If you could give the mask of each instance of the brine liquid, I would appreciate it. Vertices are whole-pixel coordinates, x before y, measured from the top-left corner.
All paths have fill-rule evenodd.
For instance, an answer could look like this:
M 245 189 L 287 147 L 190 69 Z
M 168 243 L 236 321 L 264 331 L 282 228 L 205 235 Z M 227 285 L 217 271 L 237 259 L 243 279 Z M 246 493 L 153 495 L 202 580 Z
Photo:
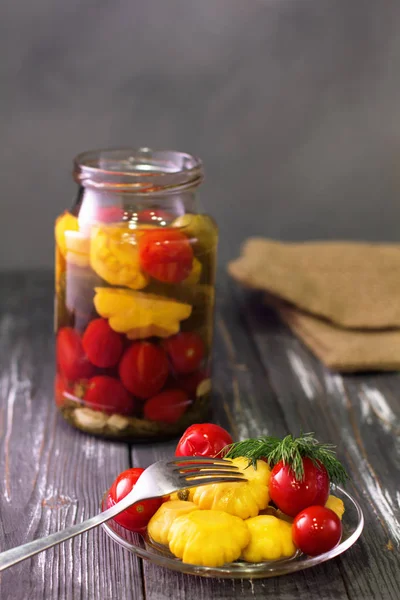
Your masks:
M 76 427 L 96 434 L 127 439 L 137 439 L 178 434 L 192 423 L 207 420 L 210 407 L 210 361 L 213 331 L 214 291 L 217 233 L 216 225 L 208 216 L 190 215 L 168 222 L 163 215 L 154 219 L 148 210 L 142 223 L 138 218 L 121 221 L 118 209 L 111 208 L 98 220 L 82 223 L 81 219 L 70 213 L 64 213 L 56 221 L 56 269 L 55 326 L 57 338 L 57 371 L 55 389 L 56 402 L 64 417 Z M 161 250 L 159 266 L 144 262 L 139 250 L 148 231 L 162 231 L 165 254 Z M 196 348 L 187 350 L 186 361 L 174 361 L 175 355 L 168 352 L 168 339 L 180 350 L 186 339 L 194 342 Z M 157 372 L 157 365 L 144 364 L 152 352 L 168 361 L 168 374 Z M 136 382 L 147 374 L 154 375 L 156 382 L 136 396 Z M 121 363 L 134 344 L 145 352 L 138 359 L 121 367 Z M 182 240 L 174 232 L 170 238 L 178 237 L 176 263 L 168 247 L 168 231 L 179 232 Z M 111 345 L 100 346 L 109 338 L 96 337 L 97 324 L 100 333 L 110 327 L 110 340 L 116 343 L 115 357 Z M 91 337 L 86 333 L 92 321 L 98 321 Z M 94 355 L 96 364 L 91 363 L 83 347 L 85 341 L 89 356 Z M 152 242 L 157 246 L 157 235 L 152 235 Z

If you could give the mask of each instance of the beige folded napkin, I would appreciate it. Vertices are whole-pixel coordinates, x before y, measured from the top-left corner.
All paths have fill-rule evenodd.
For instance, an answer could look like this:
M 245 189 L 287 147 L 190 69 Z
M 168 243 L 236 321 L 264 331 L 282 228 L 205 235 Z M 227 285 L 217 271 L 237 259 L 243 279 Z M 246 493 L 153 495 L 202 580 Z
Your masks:
M 272 302 L 286 323 L 327 366 L 343 371 L 387 370 L 400 369 L 400 246 L 387 244 L 371 244 L 352 242 L 325 242 L 285 243 L 255 238 L 247 241 L 243 247 L 241 256 L 228 265 L 228 271 L 237 280 L 247 286 L 268 292 L 267 299 L 272 296 Z

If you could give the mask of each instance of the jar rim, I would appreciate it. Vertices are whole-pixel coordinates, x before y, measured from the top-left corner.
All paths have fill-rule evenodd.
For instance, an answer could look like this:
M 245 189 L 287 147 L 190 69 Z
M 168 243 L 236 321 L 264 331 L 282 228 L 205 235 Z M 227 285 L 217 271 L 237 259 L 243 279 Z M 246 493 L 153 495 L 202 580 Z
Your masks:
M 202 181 L 204 177 L 203 165 L 201 159 L 186 153 L 168 150 L 153 150 L 147 147 L 133 148 L 128 147 L 91 150 L 79 154 L 75 157 L 73 175 L 76 182 L 85 187 L 90 187 L 103 190 L 134 194 L 170 193 L 197 187 Z

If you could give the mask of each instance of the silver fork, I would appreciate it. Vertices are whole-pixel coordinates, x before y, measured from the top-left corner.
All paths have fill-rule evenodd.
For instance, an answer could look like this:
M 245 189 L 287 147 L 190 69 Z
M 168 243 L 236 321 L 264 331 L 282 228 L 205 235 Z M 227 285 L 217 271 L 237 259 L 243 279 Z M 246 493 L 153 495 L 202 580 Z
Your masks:
M 142 474 L 138 482 L 130 493 L 114 506 L 83 522 L 69 527 L 46 537 L 40 538 L 0 553 L 0 572 L 45 550 L 83 533 L 111 519 L 127 508 L 139 501 L 170 494 L 180 489 L 230 481 L 247 481 L 237 467 L 227 460 L 197 457 L 180 457 L 171 461 L 158 461 L 147 468 Z

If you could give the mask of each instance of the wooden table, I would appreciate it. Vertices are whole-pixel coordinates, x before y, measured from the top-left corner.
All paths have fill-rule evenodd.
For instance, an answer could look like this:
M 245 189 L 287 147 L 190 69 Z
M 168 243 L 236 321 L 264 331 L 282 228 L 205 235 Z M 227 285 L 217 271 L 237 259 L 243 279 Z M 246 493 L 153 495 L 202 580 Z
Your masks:
M 400 600 L 400 400 L 400 375 L 395 373 L 343 376 L 326 370 L 262 303 L 258 294 L 245 294 L 222 274 L 219 280 L 215 351 L 215 420 L 230 429 L 236 439 L 270 433 L 282 436 L 289 432 L 314 431 L 319 439 L 337 444 L 339 457 L 343 460 L 353 479 L 347 488 L 362 505 L 366 521 L 363 536 L 347 553 L 315 568 L 284 577 L 251 581 L 212 580 L 181 575 L 144 562 L 120 548 L 98 529 L 10 569 L 1 575 L 0 596 L 2 600 L 102 599 L 199 600 L 268 597 L 287 600 L 300 597 L 312 600 L 377 598 Z M 1 550 L 57 530 L 95 514 L 99 507 L 99 499 L 119 472 L 132 465 L 144 467 L 155 460 L 172 454 L 176 442 L 136 446 L 106 442 L 75 431 L 57 413 L 53 400 L 52 274 L 40 272 L 0 274 L 0 467 L 1 471 L 0 524 Z

